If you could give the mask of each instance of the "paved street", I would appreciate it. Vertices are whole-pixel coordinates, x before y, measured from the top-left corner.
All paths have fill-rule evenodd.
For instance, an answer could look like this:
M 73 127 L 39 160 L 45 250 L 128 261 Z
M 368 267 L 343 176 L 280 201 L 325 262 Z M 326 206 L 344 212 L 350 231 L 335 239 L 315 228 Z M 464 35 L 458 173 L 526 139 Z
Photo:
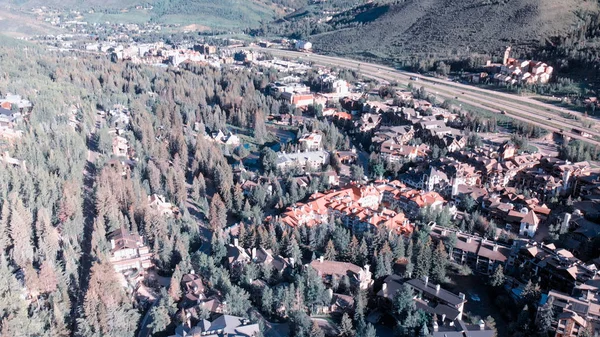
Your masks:
M 463 84 L 398 70 L 385 66 L 341 58 L 276 49 L 252 47 L 248 49 L 271 53 L 275 56 L 304 59 L 318 64 L 336 66 L 355 70 L 361 72 L 364 76 L 384 81 L 395 81 L 403 85 L 410 83 L 418 87 L 423 87 L 430 92 L 436 92 L 439 99 L 451 99 L 459 103 L 467 103 L 472 106 L 490 111 L 497 112 L 504 110 L 505 114 L 515 119 L 537 125 L 553 132 L 558 132 L 575 139 L 579 139 L 600 146 L 600 141 L 584 137 L 571 130 L 574 128 L 582 130 L 584 129 L 579 121 L 561 116 L 562 110 L 557 108 L 550 104 L 545 103 L 526 97 L 489 90 Z M 588 119 L 594 122 L 592 128 L 584 130 L 600 139 L 600 132 L 598 132 L 598 122 L 594 119 Z M 579 115 L 584 118 L 581 113 L 570 111 L 573 115 Z M 421 80 L 417 81 L 410 80 L 416 77 Z

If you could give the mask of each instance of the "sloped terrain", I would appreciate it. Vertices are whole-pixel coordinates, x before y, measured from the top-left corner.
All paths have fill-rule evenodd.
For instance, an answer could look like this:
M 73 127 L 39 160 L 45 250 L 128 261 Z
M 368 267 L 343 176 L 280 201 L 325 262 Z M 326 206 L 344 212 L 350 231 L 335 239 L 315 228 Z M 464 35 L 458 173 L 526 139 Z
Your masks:
M 547 38 L 563 34 L 571 29 L 579 22 L 576 13 L 583 10 L 595 10 L 597 6 L 594 2 L 588 2 L 581 0 L 509 0 L 503 4 L 494 4 L 487 0 L 409 0 L 388 5 L 368 6 L 349 17 L 347 13 L 337 14 L 328 24 L 335 30 L 309 37 L 316 49 L 328 53 L 343 55 L 386 57 L 397 57 L 401 55 L 429 54 L 460 55 L 473 52 L 499 53 L 508 45 L 515 46 L 517 50 L 526 51 L 530 47 L 545 43 Z

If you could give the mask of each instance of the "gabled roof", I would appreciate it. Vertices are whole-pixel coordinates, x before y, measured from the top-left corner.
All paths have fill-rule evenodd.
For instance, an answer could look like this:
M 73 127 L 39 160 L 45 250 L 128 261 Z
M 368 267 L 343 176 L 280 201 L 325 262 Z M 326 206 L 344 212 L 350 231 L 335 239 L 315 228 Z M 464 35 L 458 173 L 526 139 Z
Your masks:
M 531 224 L 537 226 L 539 223 L 539 219 L 535 213 L 534 211 L 530 211 L 527 215 L 524 216 L 521 222 L 528 224 Z

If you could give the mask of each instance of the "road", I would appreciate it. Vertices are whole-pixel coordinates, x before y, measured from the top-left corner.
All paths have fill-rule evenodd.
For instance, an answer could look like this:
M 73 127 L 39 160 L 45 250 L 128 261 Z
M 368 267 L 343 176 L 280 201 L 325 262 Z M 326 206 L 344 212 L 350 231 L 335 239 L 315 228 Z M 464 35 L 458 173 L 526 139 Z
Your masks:
M 148 326 L 152 323 L 151 311 L 154 306 L 160 301 L 160 295 L 151 305 L 147 311 L 142 321 L 140 326 L 140 330 L 138 334 L 138 337 L 149 337 L 153 329 Z
M 600 145 L 600 134 L 598 121 L 588 118 L 587 120 L 593 123 L 592 128 L 588 129 L 583 127 L 581 122 L 560 116 L 564 111 L 546 103 L 540 102 L 529 97 L 524 97 L 480 88 L 472 86 L 429 77 L 424 77 L 419 74 L 397 70 L 386 66 L 335 57 L 304 53 L 286 50 L 254 47 L 248 49 L 269 53 L 277 57 L 299 58 L 323 65 L 341 67 L 358 71 L 366 77 L 388 82 L 395 81 L 402 85 L 407 85 L 412 82 L 414 86 L 424 87 L 429 93 L 435 93 L 438 99 L 451 99 L 459 103 L 463 103 L 494 112 L 505 111 L 507 116 L 542 127 L 550 131 L 561 133 L 572 138 L 581 140 L 596 145 Z M 585 130 L 597 139 L 590 139 L 572 131 L 573 128 Z M 569 111 L 569 113 L 582 119 L 586 118 L 580 112 Z M 419 77 L 420 81 L 411 81 L 415 77 Z

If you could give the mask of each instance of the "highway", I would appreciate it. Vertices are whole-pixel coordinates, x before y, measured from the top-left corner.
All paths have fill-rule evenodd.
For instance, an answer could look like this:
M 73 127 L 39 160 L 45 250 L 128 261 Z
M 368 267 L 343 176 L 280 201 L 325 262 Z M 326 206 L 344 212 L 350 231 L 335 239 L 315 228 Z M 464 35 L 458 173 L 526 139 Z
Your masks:
M 399 70 L 381 65 L 341 58 L 287 50 L 255 47 L 248 47 L 247 49 L 268 53 L 278 57 L 299 58 L 310 61 L 316 64 L 340 67 L 359 71 L 363 76 L 388 82 L 395 81 L 405 86 L 412 82 L 415 87 L 424 87 L 430 94 L 434 94 L 439 99 L 451 99 L 459 104 L 461 103 L 499 113 L 502 109 L 511 118 L 537 125 L 549 131 L 555 132 L 596 145 L 600 145 L 600 135 L 598 122 L 592 118 L 587 119 L 593 123 L 592 128 L 584 128 L 580 121 L 562 116 L 566 112 L 550 104 L 544 103 L 530 98 L 481 88 L 431 77 L 424 77 L 423 75 Z M 583 130 L 592 135 L 595 139 L 585 137 L 572 131 L 573 128 Z M 586 118 L 580 112 L 569 111 L 567 112 L 582 119 Z M 415 77 L 420 79 L 417 81 L 410 80 Z

